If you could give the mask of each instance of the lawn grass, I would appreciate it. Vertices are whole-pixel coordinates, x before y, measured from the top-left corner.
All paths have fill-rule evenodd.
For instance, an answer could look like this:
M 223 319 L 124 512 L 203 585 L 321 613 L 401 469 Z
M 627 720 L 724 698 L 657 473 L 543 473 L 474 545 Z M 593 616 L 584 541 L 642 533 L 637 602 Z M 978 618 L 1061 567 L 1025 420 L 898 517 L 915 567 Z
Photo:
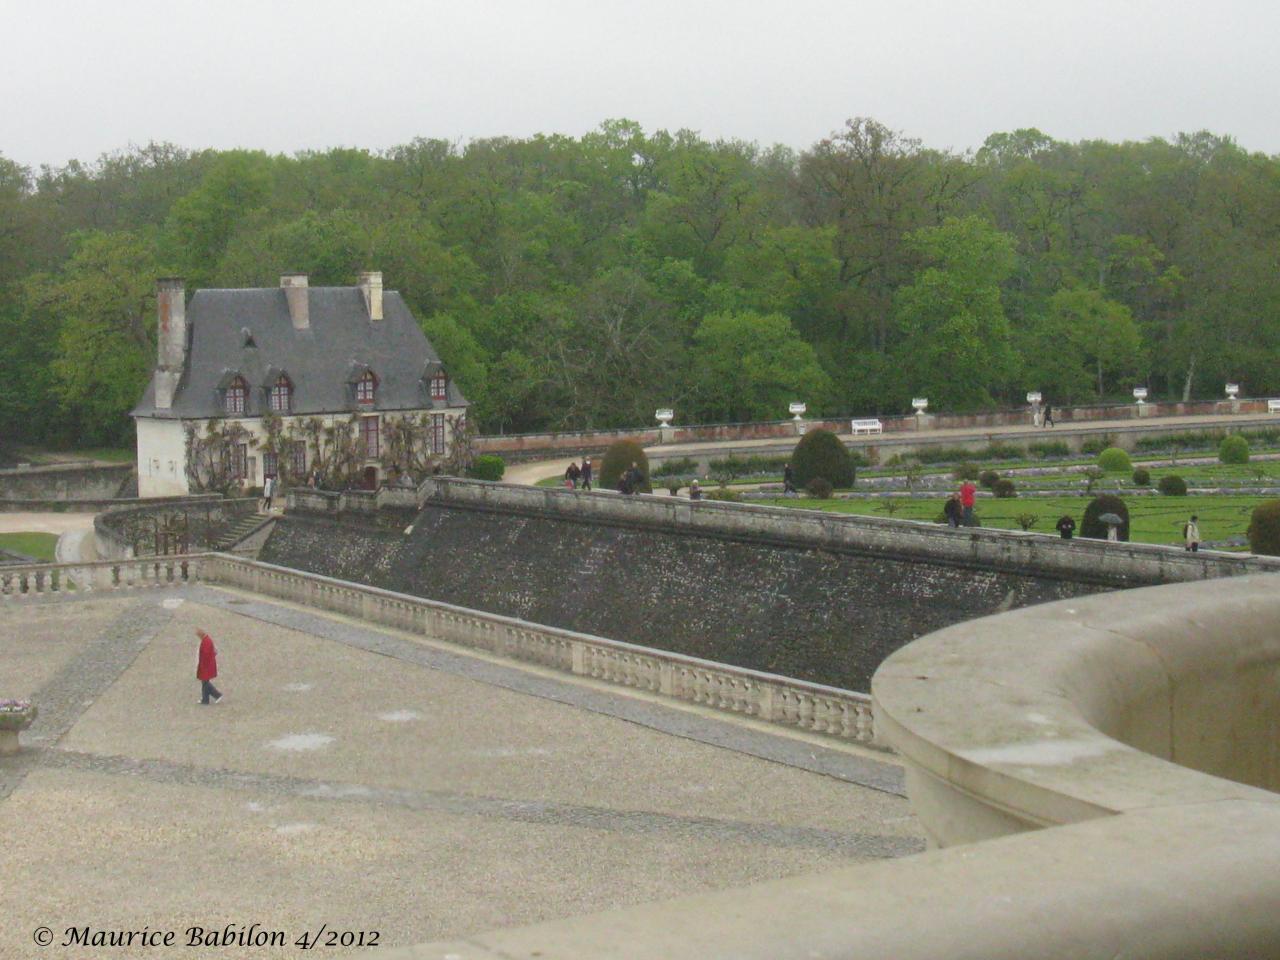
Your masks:
M 58 535 L 39 532 L 18 532 L 14 533 L 0 533 L 0 548 L 41 560 L 51 562 L 55 560 L 55 549 L 58 539 Z
M 1159 544 L 1182 544 L 1182 526 L 1193 513 L 1198 515 L 1201 535 L 1205 541 L 1217 541 L 1244 534 L 1255 506 L 1266 497 L 1226 495 L 1170 497 L 1156 495 L 1126 500 L 1130 515 L 1130 537 L 1132 541 Z M 980 497 L 975 510 L 983 526 L 1002 529 L 1022 529 L 1016 517 L 1022 514 L 1035 515 L 1032 532 L 1053 533 L 1059 517 L 1067 513 L 1079 522 L 1089 498 L 1079 496 L 1061 497 L 1019 497 L 1000 500 Z M 883 499 L 819 500 L 807 498 L 776 498 L 751 502 L 861 515 L 888 516 Z M 895 499 L 897 507 L 892 516 L 898 519 L 936 521 L 941 517 L 944 500 L 941 496 L 935 499 Z

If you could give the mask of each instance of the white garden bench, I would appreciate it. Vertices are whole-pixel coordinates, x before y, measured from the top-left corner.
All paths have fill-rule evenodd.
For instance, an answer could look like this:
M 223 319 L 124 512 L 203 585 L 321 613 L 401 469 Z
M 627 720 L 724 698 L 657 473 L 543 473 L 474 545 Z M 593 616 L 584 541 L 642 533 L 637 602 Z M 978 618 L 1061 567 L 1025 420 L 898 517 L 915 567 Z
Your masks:
M 1268 399 L 1267 404 L 1267 409 L 1268 413 L 1276 413 L 1280 412 L 1280 399 Z
M 883 427 L 882 422 L 878 419 L 856 419 L 851 421 L 852 433 L 855 435 L 862 433 L 871 434 L 879 434 L 883 432 Z

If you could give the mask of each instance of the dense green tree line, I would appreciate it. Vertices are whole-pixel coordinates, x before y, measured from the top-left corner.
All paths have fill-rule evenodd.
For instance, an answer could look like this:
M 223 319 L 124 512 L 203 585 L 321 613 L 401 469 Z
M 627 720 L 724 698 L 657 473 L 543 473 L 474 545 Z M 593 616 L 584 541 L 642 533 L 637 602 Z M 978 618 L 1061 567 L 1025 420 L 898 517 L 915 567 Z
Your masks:
M 928 395 L 936 409 L 972 409 L 1018 401 L 1029 388 L 1058 404 L 1120 396 L 1144 382 L 1156 397 L 1218 396 L 1225 379 L 1240 380 L 1249 394 L 1280 393 L 1280 158 L 1245 152 L 1228 139 L 1202 133 L 1136 143 L 1060 143 L 1032 129 L 994 135 L 973 155 L 934 151 L 869 119 L 857 119 L 807 151 L 703 139 L 689 131 L 646 133 L 631 121 L 609 121 L 588 136 L 479 140 L 463 146 L 421 139 L 380 154 L 350 149 L 276 156 L 246 151 L 189 151 L 160 144 L 36 173 L 0 157 L 0 427 L 7 439 L 100 443 L 131 437 L 127 411 L 140 393 L 154 358 L 154 277 L 176 273 L 194 287 L 275 285 L 280 273 L 302 269 L 316 285 L 349 284 L 360 269 L 381 269 L 388 287 L 402 291 L 470 398 L 483 431 L 648 424 L 655 407 L 673 405 L 681 422 L 781 418 L 791 398 L 830 415 L 903 411 L 912 395 Z

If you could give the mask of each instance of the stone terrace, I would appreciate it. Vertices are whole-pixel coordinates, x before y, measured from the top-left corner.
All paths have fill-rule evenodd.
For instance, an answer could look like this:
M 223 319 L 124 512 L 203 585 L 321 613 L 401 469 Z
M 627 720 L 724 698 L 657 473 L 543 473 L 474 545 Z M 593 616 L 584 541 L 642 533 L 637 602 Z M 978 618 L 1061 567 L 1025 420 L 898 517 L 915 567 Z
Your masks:
M 902 796 L 900 771 L 886 756 L 552 673 L 228 589 L 193 585 L 0 604 L 0 696 L 32 696 L 43 711 L 18 757 L 0 758 L 0 957 L 46 957 L 66 950 L 35 946 L 31 931 L 46 924 L 61 942 L 65 928 L 178 930 L 256 924 L 288 934 L 288 948 L 220 947 L 219 957 L 294 956 L 294 938 L 317 929 L 380 931 L 382 947 L 441 939 L 728 887 L 922 850 L 922 833 Z M 207 628 L 218 642 L 223 704 L 199 706 L 193 629 Z M 156 949 L 111 949 L 112 957 L 153 956 Z

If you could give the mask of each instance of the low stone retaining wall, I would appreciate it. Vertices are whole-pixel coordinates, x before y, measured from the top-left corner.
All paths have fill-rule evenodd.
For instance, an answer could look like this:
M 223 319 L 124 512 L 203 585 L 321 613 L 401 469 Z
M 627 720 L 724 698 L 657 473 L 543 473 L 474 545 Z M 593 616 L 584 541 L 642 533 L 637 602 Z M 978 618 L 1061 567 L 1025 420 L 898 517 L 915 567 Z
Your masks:
M 55 501 L 73 501 L 82 500 L 101 501 L 116 498 L 135 468 L 132 463 L 101 465 L 89 463 L 31 466 L 0 470 L 0 500 Z
M 497 454 L 510 461 L 600 454 L 614 441 L 628 439 L 647 447 L 663 444 L 742 441 L 774 438 L 793 441 L 799 438 L 795 422 L 791 420 L 746 423 L 697 425 L 552 433 L 483 436 L 476 439 L 475 448 L 478 453 Z M 1140 406 L 1134 403 L 1055 408 L 1056 432 L 1096 421 L 1133 419 L 1147 422 L 1152 418 L 1198 415 L 1268 414 L 1267 401 L 1261 398 L 1235 401 L 1152 402 Z M 879 416 L 884 434 L 895 435 L 942 429 L 997 429 L 1031 423 L 1029 406 L 972 414 L 933 413 L 922 420 L 911 414 Z M 803 421 L 806 429 L 823 428 L 844 436 L 851 431 L 851 418 L 828 418 Z M 874 436 L 865 441 L 874 444 L 880 437 Z

